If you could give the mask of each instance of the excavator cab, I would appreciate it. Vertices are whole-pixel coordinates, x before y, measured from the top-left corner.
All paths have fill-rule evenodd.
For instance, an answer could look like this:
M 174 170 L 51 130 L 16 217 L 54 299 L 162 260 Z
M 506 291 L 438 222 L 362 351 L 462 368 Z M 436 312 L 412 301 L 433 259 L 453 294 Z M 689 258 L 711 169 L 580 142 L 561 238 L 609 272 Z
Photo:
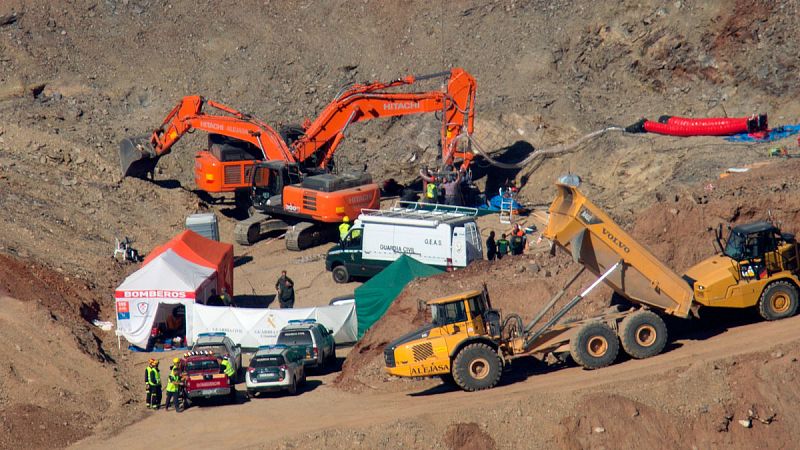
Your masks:
M 251 200 L 253 207 L 262 212 L 267 207 L 282 207 L 282 196 L 283 188 L 288 185 L 300 183 L 303 178 L 298 164 L 284 161 L 266 161 L 268 162 L 259 163 L 254 166 L 251 193 Z

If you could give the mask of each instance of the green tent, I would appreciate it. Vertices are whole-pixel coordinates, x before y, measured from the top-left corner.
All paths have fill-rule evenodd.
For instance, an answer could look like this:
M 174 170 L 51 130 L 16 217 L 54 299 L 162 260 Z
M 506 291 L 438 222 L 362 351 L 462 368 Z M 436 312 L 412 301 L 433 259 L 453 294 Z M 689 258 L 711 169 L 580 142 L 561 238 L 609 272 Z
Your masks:
M 442 270 L 422 263 L 407 255 L 403 255 L 364 284 L 355 290 L 355 299 L 358 324 L 358 338 L 362 337 L 369 327 L 381 318 L 394 300 L 409 282 L 416 278 L 422 278 L 441 273 Z

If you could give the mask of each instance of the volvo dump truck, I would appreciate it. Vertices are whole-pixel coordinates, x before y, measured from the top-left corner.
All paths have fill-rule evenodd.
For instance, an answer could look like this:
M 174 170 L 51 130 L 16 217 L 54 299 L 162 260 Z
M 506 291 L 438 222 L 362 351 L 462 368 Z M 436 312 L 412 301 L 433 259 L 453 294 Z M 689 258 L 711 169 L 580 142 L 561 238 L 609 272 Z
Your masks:
M 548 223 L 543 233 L 555 246 L 569 251 L 582 268 L 524 328 L 519 314 L 511 314 L 504 318 L 493 308 L 485 288 L 429 301 L 432 323 L 392 342 L 383 351 L 388 374 L 408 377 L 439 376 L 467 391 L 492 388 L 499 381 L 504 365 L 521 356 L 569 353 L 578 364 L 590 370 L 613 364 L 620 347 L 633 358 L 646 358 L 660 353 L 667 342 L 667 328 L 660 315 L 688 318 L 701 306 L 738 308 L 757 307 L 764 320 L 774 320 L 794 316 L 798 307 L 798 249 L 793 235 L 783 233 L 768 221 L 734 227 L 724 245 L 719 230 L 716 237 L 722 252 L 689 269 L 684 276 L 679 276 L 636 241 L 574 186 L 557 183 L 558 194 L 550 207 Z M 602 281 L 633 305 L 625 311 L 618 310 L 580 321 L 560 323 L 563 317 Z M 568 287 L 586 269 L 599 276 L 589 287 L 557 310 L 555 305 Z M 556 312 L 544 323 L 539 325 L 550 310 Z

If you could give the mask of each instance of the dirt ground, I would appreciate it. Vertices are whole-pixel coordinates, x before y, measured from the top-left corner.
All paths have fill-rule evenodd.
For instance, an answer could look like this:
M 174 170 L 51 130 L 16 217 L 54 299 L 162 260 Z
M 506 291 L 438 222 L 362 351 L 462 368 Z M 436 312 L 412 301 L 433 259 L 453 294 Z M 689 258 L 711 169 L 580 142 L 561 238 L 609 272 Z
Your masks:
M 420 323 L 418 300 L 487 283 L 498 307 L 528 317 L 577 269 L 565 255 L 547 256 L 545 242 L 525 256 L 413 283 L 357 347 L 339 351 L 344 371 L 316 375 L 302 396 L 191 410 L 172 421 L 144 410 L 141 377 L 147 356 L 118 348 L 116 336 L 91 324 L 93 320 L 114 321 L 113 288 L 137 267 L 112 260 L 115 239 L 130 236 L 144 253 L 181 231 L 187 213 L 213 211 L 220 217 L 222 240 L 232 241 L 231 207 L 193 193 L 193 151 L 205 145 L 203 132 L 187 136 L 160 162 L 155 182 L 121 178 L 116 154 L 119 139 L 152 131 L 183 95 L 199 94 L 248 112 L 275 126 L 314 117 L 346 83 L 432 73 L 451 67 L 464 67 L 478 79 L 475 142 L 504 162 L 519 161 L 532 151 L 571 142 L 594 130 L 667 114 L 701 117 L 769 113 L 771 126 L 800 123 L 797 80 L 800 4 L 797 0 L 712 2 L 497 0 L 366 2 L 127 0 L 52 2 L 8 0 L 0 3 L 0 301 L 0 448 L 141 447 L 142 434 L 201 447 L 460 448 L 588 448 L 679 447 L 716 448 L 791 447 L 797 438 L 797 319 L 764 324 L 745 314 L 685 326 L 679 323 L 667 353 L 646 361 L 629 361 L 595 372 L 528 361 L 499 389 L 473 394 L 446 392 L 434 382 L 390 380 L 381 372 L 380 346 Z M 522 170 L 498 170 L 478 158 L 472 176 L 490 193 L 508 177 L 520 182 L 522 202 L 543 207 L 552 199 L 554 178 L 569 171 L 582 177 L 584 192 L 678 272 L 713 253 L 711 228 L 772 217 L 787 231 L 798 232 L 798 160 L 768 158 L 768 149 L 779 146 L 798 154 L 797 137 L 761 144 L 733 144 L 718 138 L 689 138 L 609 133 L 571 152 L 535 162 Z M 413 183 L 420 165 L 436 163 L 437 118 L 433 115 L 374 121 L 351 127 L 336 157 L 338 167 L 367 166 L 375 179 Z M 249 247 L 236 246 L 236 295 L 270 295 L 282 268 L 297 282 L 297 306 L 325 305 L 334 296 L 350 293 L 359 283 L 336 285 L 324 269 L 324 247 L 289 253 L 280 238 Z M 605 308 L 608 290 L 598 292 L 572 314 L 582 317 Z M 765 167 L 719 179 L 727 168 L 767 162 Z M 481 231 L 502 230 L 495 217 L 481 219 Z M 425 81 L 418 89 L 439 89 L 438 81 Z

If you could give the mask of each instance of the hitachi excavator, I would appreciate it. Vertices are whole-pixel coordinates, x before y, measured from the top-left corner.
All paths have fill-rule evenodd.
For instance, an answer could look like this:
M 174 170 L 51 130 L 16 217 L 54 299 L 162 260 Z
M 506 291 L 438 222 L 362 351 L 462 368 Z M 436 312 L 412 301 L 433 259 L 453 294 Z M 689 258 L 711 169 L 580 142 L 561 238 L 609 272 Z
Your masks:
M 313 122 L 306 120 L 302 127 L 287 127 L 280 133 L 265 123 L 233 108 L 198 96 L 187 96 L 168 114 L 160 127 L 148 136 L 126 138 L 119 143 L 122 175 L 143 178 L 153 173 L 159 158 L 167 154 L 186 133 L 199 129 L 209 133 L 209 148 L 196 153 L 195 180 L 198 189 L 210 193 L 234 192 L 238 203 L 247 203 L 254 211 L 250 218 L 236 225 L 236 241 L 247 246 L 260 239 L 266 232 L 287 230 L 287 249 L 298 250 L 318 244 L 333 234 L 331 224 L 341 223 L 343 216 L 356 217 L 362 208 L 378 208 L 380 191 L 368 175 L 361 173 L 335 175 L 331 173 L 333 157 L 350 124 L 372 119 L 426 113 L 441 113 L 442 165 L 468 169 L 472 160 L 468 137 L 473 131 L 476 82 L 464 69 L 456 68 L 449 71 L 425 76 L 409 76 L 394 81 L 352 85 L 342 90 Z M 419 92 L 396 92 L 397 88 L 449 75 L 446 90 Z M 203 112 L 204 105 L 217 109 L 226 115 L 214 115 Z

